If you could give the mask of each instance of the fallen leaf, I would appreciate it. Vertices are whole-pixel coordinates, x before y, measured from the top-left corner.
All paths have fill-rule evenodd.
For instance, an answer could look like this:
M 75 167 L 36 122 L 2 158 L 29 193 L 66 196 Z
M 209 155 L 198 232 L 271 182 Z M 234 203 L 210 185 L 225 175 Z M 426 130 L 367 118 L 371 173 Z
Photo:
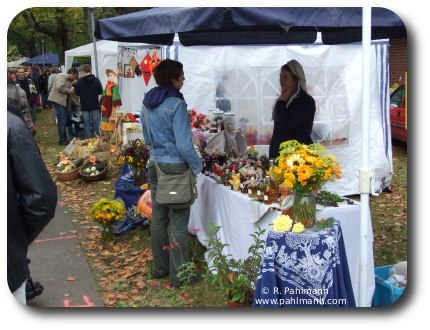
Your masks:
M 76 279 L 76 277 L 70 276 L 68 276 L 66 280 L 69 281 L 75 281 Z

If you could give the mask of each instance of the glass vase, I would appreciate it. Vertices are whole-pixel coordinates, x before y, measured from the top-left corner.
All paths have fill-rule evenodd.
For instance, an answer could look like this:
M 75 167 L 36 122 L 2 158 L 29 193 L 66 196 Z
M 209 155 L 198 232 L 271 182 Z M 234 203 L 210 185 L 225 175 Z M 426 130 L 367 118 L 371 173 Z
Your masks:
M 101 228 L 101 235 L 102 241 L 106 242 L 110 242 L 114 240 L 115 238 L 114 228 L 110 225 L 103 225 Z
M 136 186 L 140 186 L 146 183 L 146 173 L 145 169 L 133 169 L 133 184 Z
M 315 225 L 316 219 L 316 200 L 312 192 L 313 191 L 294 191 L 294 199 L 293 204 L 291 208 L 291 216 L 295 223 L 301 222 L 305 228 L 311 228 Z

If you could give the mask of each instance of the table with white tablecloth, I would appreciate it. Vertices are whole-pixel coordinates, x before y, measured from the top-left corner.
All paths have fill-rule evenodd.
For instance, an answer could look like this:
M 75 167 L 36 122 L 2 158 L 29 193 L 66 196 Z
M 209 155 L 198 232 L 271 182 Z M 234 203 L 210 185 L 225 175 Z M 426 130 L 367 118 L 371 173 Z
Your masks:
M 250 234 L 254 233 L 259 227 L 266 228 L 265 239 L 269 228 L 275 218 L 279 215 L 279 211 L 273 211 L 270 206 L 251 199 L 245 194 L 233 191 L 222 185 L 218 184 L 212 179 L 200 174 L 198 178 L 198 198 L 192 206 L 190 215 L 189 228 L 190 233 L 196 233 L 197 237 L 201 244 L 207 247 L 207 242 L 209 231 L 209 224 L 213 223 L 218 226 L 222 226 L 219 234 L 223 243 L 228 244 L 223 251 L 236 259 L 245 259 L 248 255 L 248 249 L 252 241 Z M 344 239 L 346 252 L 351 280 L 355 297 L 358 298 L 360 238 L 360 204 L 356 201 L 353 206 L 346 203 L 340 203 L 338 207 L 326 207 L 321 210 L 317 210 L 317 218 L 324 218 L 333 217 L 341 223 Z M 369 219 L 367 271 L 368 306 L 370 306 L 375 286 L 373 251 L 373 235 L 371 222 Z

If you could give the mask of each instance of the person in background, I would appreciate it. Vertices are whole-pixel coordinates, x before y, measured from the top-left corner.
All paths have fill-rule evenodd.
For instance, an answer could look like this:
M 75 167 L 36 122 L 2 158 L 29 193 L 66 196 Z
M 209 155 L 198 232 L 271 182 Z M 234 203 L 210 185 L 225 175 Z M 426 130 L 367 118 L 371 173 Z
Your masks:
M 29 71 L 28 69 L 29 73 L 31 68 L 31 77 L 30 77 L 35 83 L 36 87 L 40 92 L 39 84 L 38 84 L 40 76 L 40 68 L 38 64 L 37 63 L 33 63 L 31 67 L 29 67 Z
M 182 209 L 173 209 L 155 202 L 157 191 L 157 174 L 154 161 L 158 163 L 161 170 L 167 174 L 180 174 L 185 172 L 190 168 L 196 176 L 202 171 L 202 161 L 194 149 L 190 124 L 188 118 L 187 105 L 180 90 L 185 80 L 182 63 L 167 58 L 159 64 L 153 71 L 156 82 L 158 86 L 150 90 L 144 97 L 143 107 L 147 109 L 142 111 L 141 118 L 145 142 L 150 145 L 150 158 L 148 164 L 148 173 L 153 209 L 151 225 L 151 246 L 153 254 L 153 267 L 152 277 L 159 278 L 169 275 L 170 281 L 173 286 L 183 285 L 177 277 L 178 267 L 188 261 L 188 225 L 190 213 L 190 206 Z M 170 224 L 172 242 L 169 243 L 168 228 Z M 150 126 L 151 139 L 147 130 L 146 122 Z M 170 249 L 164 249 L 171 244 L 175 247 Z M 194 277 L 193 282 L 198 281 L 199 277 Z
M 41 99 L 41 104 L 42 108 L 49 108 L 47 100 L 48 98 L 48 85 L 50 73 L 50 71 L 49 69 L 45 69 L 39 78 L 39 87 Z
M 58 66 L 51 66 L 50 71 L 50 75 L 48 81 L 48 97 L 50 92 L 51 91 L 54 84 L 56 75 L 59 73 L 59 69 Z
M 30 109 L 28 105 L 27 98 L 25 93 L 12 79 L 8 77 L 7 80 L 7 104 L 9 111 L 13 111 L 13 113 L 22 119 L 33 136 L 35 136 L 36 132 L 33 121 L 32 121 Z
M 36 143 L 24 122 L 18 115 L 20 110 L 15 107 L 10 107 L 8 102 L 7 121 L 7 278 L 9 289 L 21 303 L 26 304 L 26 288 L 27 280 L 31 280 L 28 259 L 27 260 L 28 247 L 51 220 L 54 216 L 57 202 L 57 189 L 41 157 Z
M 273 133 L 269 148 L 269 159 L 276 159 L 279 155 L 280 144 L 289 140 L 296 140 L 301 143 L 306 144 L 312 144 L 311 134 L 313 126 L 314 117 L 316 109 L 315 105 L 315 101 L 307 92 L 306 78 L 301 64 L 297 60 L 292 60 L 281 67 L 280 76 L 281 94 L 278 98 L 273 111 L 272 116 L 274 123 Z
M 49 95 L 48 100 L 52 102 L 54 106 L 56 116 L 58 120 L 58 124 L 59 145 L 67 145 L 74 136 L 74 131 L 71 119 L 72 115 L 68 108 L 69 104 L 80 106 L 73 98 L 74 90 L 72 83 L 78 77 L 78 72 L 76 68 L 72 68 L 67 71 L 67 73 L 61 73 L 56 76 L 54 84 Z M 67 138 L 66 127 L 68 130 L 70 140 Z
M 226 90 L 226 85 L 228 80 L 228 76 L 227 74 L 223 74 L 220 80 L 217 85 L 216 90 L 216 108 L 224 112 L 230 112 L 231 110 L 231 103 L 229 99 L 225 96 Z
M 17 68 L 13 67 L 9 68 L 7 68 L 7 77 L 13 81 L 15 84 L 16 82 L 16 76 Z
M 47 103 L 52 109 L 53 107 L 53 105 L 51 101 L 49 101 L 49 95 L 51 91 L 55 81 L 55 79 L 58 73 L 60 73 L 59 69 L 57 65 L 52 65 L 50 69 L 50 75 L 48 79 L 48 89 L 47 87 L 48 95 Z M 55 109 L 54 112 L 54 120 L 57 125 L 58 121 L 58 120 L 55 114 Z
M 26 71 L 25 67 L 21 66 L 17 68 L 17 76 L 16 83 L 25 91 L 27 98 L 28 105 L 29 105 L 33 122 L 34 124 L 36 121 L 36 99 L 38 95 L 38 92 L 36 86 L 32 80 L 26 76 Z
M 82 67 L 83 75 L 77 82 L 75 92 L 80 98 L 81 109 L 83 117 L 83 121 L 86 140 L 95 134 L 100 135 L 99 127 L 101 118 L 99 96 L 103 93 L 103 88 L 99 79 L 93 75 L 91 65 L 85 63 Z

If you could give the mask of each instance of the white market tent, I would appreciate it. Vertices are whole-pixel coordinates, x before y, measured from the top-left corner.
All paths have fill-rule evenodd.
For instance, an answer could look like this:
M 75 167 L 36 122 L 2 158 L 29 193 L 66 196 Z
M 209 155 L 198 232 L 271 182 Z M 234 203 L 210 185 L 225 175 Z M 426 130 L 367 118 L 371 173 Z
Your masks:
M 317 111 L 314 122 L 313 141 L 318 142 L 324 140 L 330 143 L 326 148 L 339 159 L 343 172 L 343 177 L 340 181 L 328 184 L 327 188 L 341 195 L 359 194 L 359 182 L 357 175 L 361 164 L 356 160 L 361 158 L 361 136 L 355 133 L 362 131 L 362 112 L 362 45 L 358 43 L 345 45 L 325 45 L 321 44 L 305 45 L 197 46 L 183 47 L 179 45 L 167 46 L 164 52 L 166 56 L 178 60 L 184 64 L 185 82 L 181 91 L 184 95 L 189 108 L 194 108 L 199 112 L 206 114 L 214 107 L 216 100 L 215 91 L 219 82 L 223 76 L 226 91 L 224 96 L 231 101 L 231 109 L 236 115 L 238 123 L 244 130 L 246 138 L 249 131 L 257 132 L 254 144 L 265 145 L 269 143 L 274 124 L 271 119 L 273 104 L 279 94 L 279 75 L 280 67 L 291 59 L 297 59 L 304 67 L 309 93 L 316 99 Z M 372 60 L 370 71 L 371 108 L 370 117 L 370 163 L 375 175 L 372 181 L 372 192 L 376 192 L 390 183 L 392 174 L 392 156 L 388 104 L 389 96 L 386 87 L 388 83 L 388 41 L 372 42 L 371 48 Z
M 341 195 L 359 194 L 359 186 L 358 173 L 361 166 L 356 160 L 361 158 L 361 137 L 355 133 L 362 131 L 362 88 L 362 47 L 361 43 L 342 45 L 326 45 L 319 43 L 307 45 L 197 46 L 185 47 L 176 42 L 171 46 L 163 46 L 161 57 L 170 58 L 181 61 L 184 65 L 186 81 L 182 90 L 189 108 L 194 108 L 199 112 L 206 114 L 215 106 L 217 85 L 222 76 L 227 77 L 225 96 L 231 101 L 231 111 L 235 112 L 237 120 L 247 135 L 249 130 L 257 133 L 253 144 L 268 145 L 273 127 L 271 116 L 273 104 L 279 92 L 279 71 L 281 66 L 291 59 L 297 59 L 304 67 L 309 91 L 316 101 L 317 109 L 314 125 L 313 139 L 316 143 L 324 140 L 335 143 L 327 149 L 339 159 L 343 172 L 343 177 L 340 181 L 328 184 L 326 188 Z M 370 161 L 374 174 L 372 182 L 372 192 L 377 192 L 391 182 L 392 172 L 392 155 L 388 105 L 389 96 L 386 87 L 388 83 L 388 41 L 378 41 L 371 44 L 372 61 L 370 69 L 371 79 Z M 137 48 L 136 58 L 139 63 L 146 54 L 146 50 L 153 45 L 102 40 L 96 42 L 100 79 L 104 87 L 107 81 L 106 69 L 116 70 L 118 61 L 119 47 L 133 47 Z M 137 77 L 120 79 L 120 91 L 122 102 L 122 109 L 126 112 L 139 113 L 145 92 L 156 85 L 152 76 L 147 86 L 141 76 Z M 94 47 L 92 43 L 66 51 L 66 68 L 70 67 L 74 57 L 81 56 L 91 57 L 94 74 Z
M 105 74 L 100 74 L 108 68 L 116 68 L 117 64 L 118 50 L 118 42 L 112 41 L 101 40 L 96 42 L 97 52 L 97 59 L 99 70 L 100 75 L 99 79 L 101 80 L 103 86 L 107 83 L 107 78 Z M 92 43 L 72 49 L 65 51 L 65 68 L 67 69 L 71 67 L 75 57 L 90 57 L 93 71 L 95 75 L 95 62 L 94 47 Z

